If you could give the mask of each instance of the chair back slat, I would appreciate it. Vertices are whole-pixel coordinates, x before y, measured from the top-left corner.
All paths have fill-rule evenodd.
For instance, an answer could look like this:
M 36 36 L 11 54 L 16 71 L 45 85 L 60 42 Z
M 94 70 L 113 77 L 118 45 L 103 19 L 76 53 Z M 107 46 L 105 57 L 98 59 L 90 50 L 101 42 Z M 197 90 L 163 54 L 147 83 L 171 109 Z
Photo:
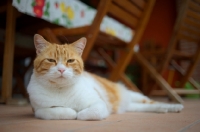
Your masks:
M 147 2 L 143 0 L 112 0 L 112 2 L 110 8 L 108 10 L 108 15 L 109 15 L 120 22 L 133 29 L 135 29 L 138 25 L 138 23 L 142 17 L 144 10 L 146 4 L 147 6 Z
M 199 42 L 200 38 L 196 36 L 192 35 L 191 35 L 188 33 L 184 32 L 180 32 L 178 36 L 178 39 L 185 40 L 187 40 L 189 42 Z
M 128 0 L 113 0 L 113 3 L 119 6 L 123 9 L 130 13 L 130 14 L 134 15 L 139 18 L 139 16 L 140 18 L 142 14 L 142 10 L 136 6 L 131 2 Z
M 199 4 L 200 4 L 200 0 L 192 0 L 195 2 Z
M 119 6 L 112 4 L 109 9 L 108 11 L 111 16 L 115 18 L 122 23 L 123 23 L 128 26 L 132 28 L 135 28 L 137 26 L 138 22 L 138 18 L 137 18 L 133 16 L 129 13 L 119 7 Z
M 200 21 L 200 13 L 199 15 L 200 12 L 196 12 L 191 10 L 188 10 L 187 15 L 187 16 L 197 20 Z
M 200 24 L 188 18 L 185 18 L 184 22 L 189 26 L 191 26 L 195 28 L 200 29 Z
M 146 2 L 145 0 L 130 0 L 131 2 L 135 4 L 135 5 L 141 9 L 144 9 L 145 8 Z
M 200 36 L 200 31 L 194 28 L 187 26 L 184 25 L 180 27 L 180 31 L 187 32 L 192 35 L 199 36 Z
M 192 10 L 200 12 L 200 5 L 196 4 L 194 1 L 190 1 L 189 4 L 189 8 L 193 9 Z
M 176 26 L 180 26 L 179 27 L 177 30 L 178 35 L 177 39 L 184 39 L 191 42 L 196 42 L 197 44 L 200 40 L 200 21 L 200 0 L 187 0 L 185 4 L 185 6 L 184 11 L 180 12 L 182 17 L 180 20 L 179 24 Z

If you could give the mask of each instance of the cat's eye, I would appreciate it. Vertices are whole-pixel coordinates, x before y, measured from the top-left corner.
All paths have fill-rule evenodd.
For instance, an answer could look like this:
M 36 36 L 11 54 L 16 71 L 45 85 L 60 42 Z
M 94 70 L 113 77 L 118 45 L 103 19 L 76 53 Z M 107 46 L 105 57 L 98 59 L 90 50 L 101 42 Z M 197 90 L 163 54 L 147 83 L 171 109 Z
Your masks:
M 70 63 L 74 62 L 76 60 L 72 59 L 68 59 L 67 62 Z
M 50 62 L 56 62 L 56 60 L 52 59 L 46 59 Z

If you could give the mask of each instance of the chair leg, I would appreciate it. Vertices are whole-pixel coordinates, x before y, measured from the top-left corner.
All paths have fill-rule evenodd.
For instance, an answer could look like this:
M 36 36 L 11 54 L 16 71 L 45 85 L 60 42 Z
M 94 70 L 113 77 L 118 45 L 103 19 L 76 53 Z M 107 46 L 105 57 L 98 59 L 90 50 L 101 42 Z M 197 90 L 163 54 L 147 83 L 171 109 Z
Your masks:
M 175 69 L 182 75 L 186 74 L 185 73 L 185 70 L 174 61 L 172 61 L 172 64 Z M 194 88 L 198 89 L 199 91 L 200 89 L 200 85 L 191 77 L 189 77 L 188 80 Z
M 90 52 L 93 47 L 94 43 L 96 40 L 98 33 L 99 33 L 100 25 L 102 21 L 110 6 L 111 0 L 101 0 L 98 6 L 97 13 L 94 19 L 92 24 L 89 29 L 89 31 L 88 31 L 86 36 L 88 41 L 84 51 L 82 57 L 84 61 L 86 60 Z
M 181 79 L 181 83 L 180 87 L 184 87 L 184 86 L 187 82 L 188 80 L 192 75 L 196 67 L 197 66 L 200 59 L 200 47 L 199 45 L 199 49 L 198 49 L 194 58 L 190 65 L 186 71 L 187 71 L 182 80 Z
M 166 58 L 165 59 L 162 65 L 161 64 L 161 68 L 157 71 L 160 71 L 158 72 L 162 74 L 160 75 L 162 75 L 164 71 L 167 67 L 168 66 L 173 55 L 175 49 L 178 42 L 179 41 L 175 38 L 177 37 L 173 37 L 171 41 L 172 41 L 172 42 L 167 52 Z
M 115 63 L 105 51 L 101 48 L 100 47 L 97 51 L 104 59 L 110 68 L 112 69 L 117 65 Z M 141 92 L 137 87 L 137 86 L 133 84 L 129 78 L 128 79 L 124 73 L 121 73 L 119 78 L 123 81 L 125 85 L 127 85 L 128 88 L 132 89 L 132 90 L 137 92 Z
M 129 63 L 134 53 L 133 49 L 134 45 L 138 43 L 140 41 L 140 37 L 141 38 L 147 24 L 148 20 L 150 16 L 151 11 L 155 2 L 155 0 L 150 0 L 148 4 L 149 4 L 148 8 L 145 9 L 144 15 L 143 19 L 140 20 L 140 23 L 138 27 L 135 31 L 135 35 L 133 40 L 132 38 L 132 40 L 128 45 L 126 49 L 126 54 L 125 52 L 123 56 L 122 56 L 117 64 L 117 65 L 114 69 L 109 78 L 113 81 L 117 81 L 119 78 L 120 74 L 122 74 Z
M 170 46 L 168 49 L 166 55 L 167 53 L 166 57 L 161 65 L 161 66 L 158 70 L 158 71 L 162 76 L 164 72 L 164 71 L 167 67 L 168 66 L 173 55 L 173 52 L 178 42 L 178 40 L 176 38 L 175 34 L 172 35 L 175 37 L 171 38 L 170 42 L 171 41 L 169 46 Z M 150 92 L 155 89 L 157 89 L 157 87 L 158 87 L 156 83 L 150 88 L 149 89 L 148 91 Z
M 181 103 L 183 103 L 183 101 L 180 96 L 176 93 L 174 89 L 172 89 L 172 87 L 167 83 L 165 79 L 163 79 L 161 75 L 156 71 L 154 67 L 150 65 L 146 59 L 139 53 L 136 53 L 135 55 L 137 59 L 140 63 L 141 65 L 145 67 L 145 68 L 152 77 L 153 78 L 154 78 L 156 82 L 157 82 L 159 86 L 163 88 L 174 101 Z
M 117 63 L 116 67 L 114 68 L 109 78 L 110 80 L 114 81 L 118 81 L 120 77 L 120 76 L 125 70 L 125 69 L 129 63 L 132 57 L 134 52 L 133 51 L 129 51 L 129 53 L 127 50 L 127 52 L 123 54 L 123 55 Z

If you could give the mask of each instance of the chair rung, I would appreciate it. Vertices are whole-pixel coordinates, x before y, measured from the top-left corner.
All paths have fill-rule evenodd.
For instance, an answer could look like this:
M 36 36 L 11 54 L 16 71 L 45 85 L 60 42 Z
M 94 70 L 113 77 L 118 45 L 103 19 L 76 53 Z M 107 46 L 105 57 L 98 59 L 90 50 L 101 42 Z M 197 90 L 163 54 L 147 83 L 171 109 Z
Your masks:
M 160 50 L 155 49 L 157 50 L 154 50 L 150 51 L 152 50 L 148 51 L 150 50 L 141 51 L 140 53 L 145 56 L 149 56 L 150 57 L 154 55 L 160 57 L 158 56 L 162 57 L 162 55 L 164 55 L 166 51 L 164 50 L 166 49 L 158 49 Z
M 150 95 L 155 96 L 166 96 L 167 94 L 168 93 L 164 90 L 152 90 L 150 93 Z
M 194 56 L 188 53 L 183 52 L 181 51 L 175 50 L 174 52 L 174 56 L 176 57 L 179 56 L 177 57 L 182 57 L 190 59 Z
M 181 88 L 174 88 L 174 90 L 177 94 L 181 95 L 188 94 L 200 94 L 200 90 L 188 90 Z M 162 96 L 167 95 L 167 92 L 164 90 L 154 90 L 149 94 L 153 95 Z
M 200 90 L 188 90 L 181 88 L 175 88 L 174 91 L 179 94 L 200 94 Z

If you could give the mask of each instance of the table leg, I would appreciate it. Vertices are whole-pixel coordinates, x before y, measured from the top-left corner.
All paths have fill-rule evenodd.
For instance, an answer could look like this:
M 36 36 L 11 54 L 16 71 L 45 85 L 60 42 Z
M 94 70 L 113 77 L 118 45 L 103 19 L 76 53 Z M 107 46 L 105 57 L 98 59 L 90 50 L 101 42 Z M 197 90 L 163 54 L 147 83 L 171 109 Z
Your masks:
M 8 1 L 7 9 L 6 28 L 5 46 L 4 51 L 3 69 L 2 86 L 2 97 L 4 102 L 8 101 L 7 100 L 12 98 L 12 80 L 13 68 L 13 64 L 14 58 L 13 60 L 14 52 L 14 44 L 15 26 L 15 15 L 14 8 L 12 6 L 12 2 L 10 1 Z
M 16 16 L 16 12 L 17 12 L 13 6 L 12 5 L 12 0 L 8 0 L 7 7 L 6 25 L 6 31 L 5 42 L 3 66 L 2 84 L 2 98 L 1 102 L 8 104 L 23 105 L 27 104 L 27 100 L 26 99 L 14 100 L 12 98 L 12 86 L 13 68 L 14 54 L 15 34 Z
M 8 1 L 7 8 L 6 29 L 5 43 L 4 54 L 3 67 L 2 84 L 2 98 L 5 103 L 7 100 L 12 98 L 12 83 L 13 67 L 14 45 L 15 27 L 15 15 L 14 8 L 12 6 L 12 2 L 10 1 Z

